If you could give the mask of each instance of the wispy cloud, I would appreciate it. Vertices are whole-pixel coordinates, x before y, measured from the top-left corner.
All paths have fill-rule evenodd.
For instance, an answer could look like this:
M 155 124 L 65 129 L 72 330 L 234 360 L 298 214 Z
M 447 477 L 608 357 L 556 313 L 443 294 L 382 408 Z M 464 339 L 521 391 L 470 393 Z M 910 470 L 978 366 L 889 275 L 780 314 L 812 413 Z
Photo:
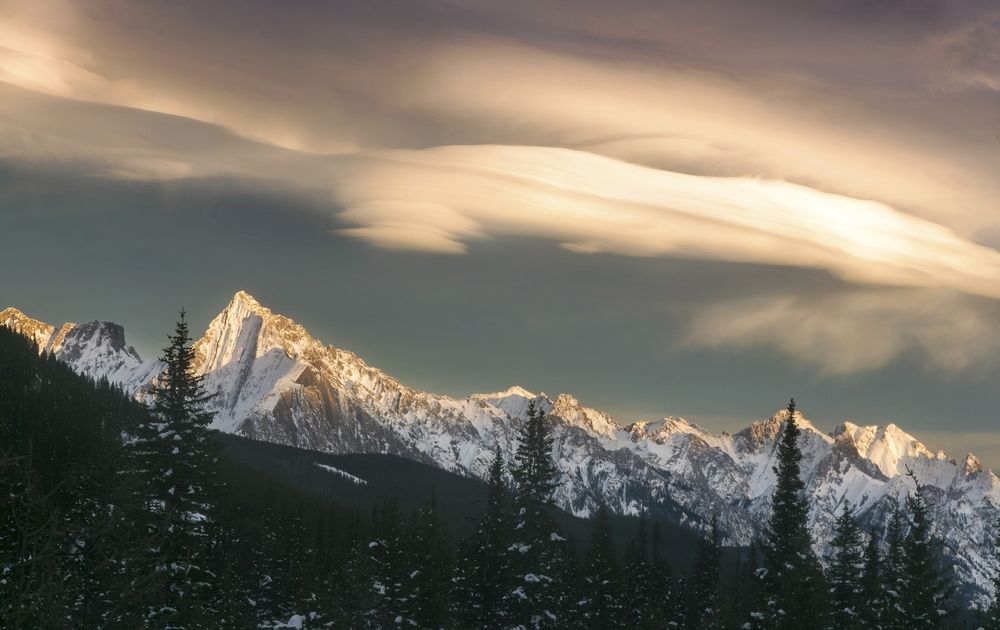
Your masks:
M 468 241 L 498 234 L 548 238 L 577 253 L 603 252 L 629 256 L 675 256 L 817 268 L 854 282 L 956 289 L 971 294 L 1000 297 L 1000 252 L 975 244 L 944 227 L 898 211 L 885 204 L 826 193 L 781 181 L 697 176 L 644 167 L 580 151 L 539 147 L 467 146 L 370 154 L 356 160 L 335 181 L 335 195 L 347 209 L 339 219 L 358 225 L 343 232 L 381 246 L 460 254 Z
M 731 347 L 787 344 L 785 330 L 822 370 L 842 372 L 883 366 L 912 348 L 925 349 L 928 362 L 951 371 L 993 352 L 992 321 L 982 309 L 960 310 L 965 294 L 1000 299 L 1000 252 L 973 240 L 997 230 L 998 168 L 996 13 L 987 2 L 963 0 L 946 12 L 934 3 L 779 3 L 776 7 L 723 0 L 701 3 L 637 3 L 631 12 L 587 2 L 574 3 L 581 18 L 567 25 L 564 5 L 556 0 L 504 5 L 462 3 L 444 14 L 415 1 L 401 4 L 394 20 L 362 3 L 315 6 L 320 15 L 275 11 L 267 4 L 205 3 L 205 20 L 167 5 L 107 1 L 80 10 L 75 4 L 12 2 L 0 7 L 0 158 L 69 164 L 102 178 L 162 180 L 217 176 L 249 177 L 326 199 L 331 230 L 384 248 L 460 256 L 476 241 L 505 236 L 541 238 L 578 254 L 692 258 L 823 270 L 859 288 L 857 293 L 716 304 L 703 313 L 687 341 L 698 346 Z M 873 285 L 915 289 L 878 296 L 864 289 Z
M 944 371 L 956 372 L 995 363 L 1000 351 L 1000 333 L 995 324 L 999 310 L 993 302 L 988 304 L 933 290 L 905 290 L 883 291 L 859 290 L 818 297 L 784 295 L 736 300 L 714 304 L 691 317 L 682 344 L 690 347 L 768 349 L 827 374 L 846 374 L 882 368 L 908 352 L 918 351 L 925 364 Z

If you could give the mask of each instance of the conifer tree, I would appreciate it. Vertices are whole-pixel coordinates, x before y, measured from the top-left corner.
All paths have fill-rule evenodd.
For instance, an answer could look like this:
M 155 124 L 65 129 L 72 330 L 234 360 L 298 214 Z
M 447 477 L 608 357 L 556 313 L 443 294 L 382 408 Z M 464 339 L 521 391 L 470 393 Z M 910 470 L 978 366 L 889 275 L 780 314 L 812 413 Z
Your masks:
M 689 585 L 687 614 L 685 627 L 694 630 L 708 630 L 720 627 L 718 600 L 719 580 L 721 565 L 721 537 L 717 515 L 712 517 L 709 535 L 699 540 L 694 569 Z
M 859 617 L 863 628 L 880 628 L 885 615 L 886 597 L 883 587 L 882 565 L 878 539 L 874 533 L 869 533 L 863 556 L 863 566 L 861 580 L 861 604 Z
M 754 613 L 753 622 L 775 630 L 809 627 L 822 613 L 824 600 L 821 568 L 812 548 L 807 522 L 809 507 L 804 491 L 804 483 L 801 477 L 801 464 L 802 456 L 798 443 L 801 432 L 796 421 L 796 405 L 793 398 L 788 404 L 784 426 L 777 448 L 776 479 L 770 518 L 765 531 L 763 585 L 765 599 Z
M 905 580 L 901 594 L 901 604 L 911 628 L 936 628 L 940 626 L 944 617 L 951 612 L 950 599 L 953 589 L 942 567 L 939 544 L 932 534 L 933 525 L 925 495 L 926 489 L 911 471 L 909 474 L 916 486 L 907 498 L 906 503 L 911 526 L 903 544 L 903 568 Z
M 451 627 L 450 589 L 453 569 L 452 543 L 438 516 L 436 499 L 433 495 L 430 504 L 419 512 L 413 544 L 414 554 L 414 570 L 411 574 L 412 591 L 410 607 L 411 616 L 419 627 L 436 629 Z
M 511 584 L 511 557 L 508 549 L 510 538 L 510 518 L 505 478 L 505 465 L 502 453 L 497 447 L 489 469 L 485 510 L 473 534 L 464 541 L 460 553 L 460 571 L 456 588 L 459 605 L 458 616 L 467 627 L 476 627 L 490 630 L 504 628 L 510 612 L 503 608 L 503 591 Z
M 542 511 L 551 504 L 553 494 L 559 483 L 559 473 L 552 455 L 554 440 L 549 425 L 546 421 L 543 413 L 534 400 L 529 403 L 528 417 L 518 434 L 518 445 L 512 470 L 512 474 L 515 480 L 519 507 L 526 507 L 535 512 Z
M 626 627 L 641 629 L 648 629 L 660 626 L 665 613 L 672 601 L 669 568 L 665 563 L 655 561 L 651 556 L 645 514 L 641 514 L 636 533 L 625 549 L 624 562 L 622 603 L 624 608 L 622 619 Z M 657 549 L 658 544 L 654 544 L 652 548 Z
M 549 425 L 539 407 L 532 401 L 529 407 L 528 418 L 518 433 L 518 443 L 512 473 L 516 483 L 515 510 L 512 539 L 509 548 L 512 558 L 512 581 L 505 596 L 505 604 L 512 612 L 512 625 L 528 628 L 557 627 L 565 626 L 567 622 L 563 615 L 568 608 L 572 576 L 566 574 L 573 560 L 565 538 L 558 532 L 550 513 L 553 494 L 559 483 L 559 473 L 552 456 L 553 439 Z
M 882 568 L 884 601 L 881 626 L 887 630 L 905 630 L 909 627 L 902 601 L 902 594 L 905 590 L 906 578 L 904 567 L 904 529 L 902 508 L 898 500 L 894 500 L 886 530 L 886 551 Z
M 373 625 L 384 593 L 379 587 L 376 577 L 376 566 L 372 557 L 374 536 L 366 536 L 362 529 L 361 519 L 356 515 L 352 521 L 347 536 L 347 547 L 345 551 L 343 567 L 338 573 L 335 583 L 335 601 L 343 623 L 334 627 L 365 628 Z
M 670 566 L 663 554 L 663 542 L 662 527 L 659 521 L 655 521 L 653 525 L 653 533 L 651 542 L 650 559 L 654 574 L 657 578 L 655 583 L 657 590 L 662 593 L 658 603 L 654 608 L 653 619 L 662 618 L 670 621 L 674 627 L 680 626 L 685 611 L 680 579 L 674 579 Z
M 601 504 L 594 519 L 591 543 L 584 560 L 583 575 L 583 586 L 585 598 L 582 603 L 582 614 L 586 627 L 598 630 L 620 627 L 622 610 L 619 591 L 620 580 L 617 557 L 608 522 L 608 512 L 605 506 Z
M 163 371 L 151 389 L 153 418 L 135 428 L 132 444 L 132 457 L 136 461 L 139 475 L 148 481 L 146 526 L 158 545 L 151 551 L 155 557 L 155 571 L 163 580 L 160 591 L 152 602 L 151 616 L 167 618 L 164 622 L 174 627 L 196 627 L 202 618 L 211 618 L 212 595 L 219 592 L 212 584 L 217 568 L 216 506 L 221 484 L 216 440 L 209 427 L 213 414 L 204 407 L 212 397 L 204 392 L 201 377 L 194 374 L 194 352 L 183 310 L 162 357 Z
M 861 531 L 855 519 L 850 502 L 845 499 L 841 514 L 835 521 L 831 549 L 832 555 L 827 575 L 830 597 L 830 628 L 834 630 L 853 630 L 861 627 L 860 618 L 863 605 L 862 592 L 863 551 L 862 546 Z
M 371 622 L 378 627 L 391 627 L 395 625 L 412 625 L 416 623 L 409 614 L 411 606 L 411 591 L 408 584 L 409 577 L 414 569 L 407 549 L 403 522 L 399 512 L 398 501 L 389 498 L 373 516 L 372 537 L 368 545 L 368 557 L 371 567 L 371 588 L 374 598 L 371 617 Z
M 758 557 L 755 545 L 752 541 L 748 549 L 737 548 L 733 561 L 729 566 L 729 571 L 722 571 L 721 619 L 723 628 L 740 628 L 746 623 L 745 619 L 748 614 L 761 599 L 757 591 L 761 584 L 755 573 L 759 565 Z

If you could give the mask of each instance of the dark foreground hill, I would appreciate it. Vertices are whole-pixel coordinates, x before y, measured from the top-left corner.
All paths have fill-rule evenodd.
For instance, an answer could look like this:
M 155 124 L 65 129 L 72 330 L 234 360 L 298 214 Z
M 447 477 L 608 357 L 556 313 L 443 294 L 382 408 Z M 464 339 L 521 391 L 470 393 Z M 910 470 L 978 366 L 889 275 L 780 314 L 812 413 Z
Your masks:
M 388 500 L 397 500 L 405 513 L 425 507 L 433 498 L 450 531 L 458 538 L 469 535 L 483 511 L 487 489 L 481 480 L 454 474 L 435 467 L 397 456 L 364 454 L 334 455 L 252 440 L 228 434 L 220 434 L 229 471 L 236 488 L 247 488 L 251 494 L 260 494 L 258 483 L 271 484 L 285 492 L 304 495 L 341 510 L 366 515 Z M 648 528 L 660 528 L 663 555 L 675 567 L 686 569 L 692 561 L 699 537 L 689 530 L 665 521 L 649 521 Z M 555 518 L 560 527 L 581 545 L 588 541 L 594 521 L 576 517 L 561 510 L 554 510 Z M 637 530 L 639 518 L 611 516 L 609 520 L 617 548 L 622 550 Z M 238 481 L 245 478 L 257 477 L 255 484 Z M 239 500 L 253 502 L 253 496 L 243 496 Z

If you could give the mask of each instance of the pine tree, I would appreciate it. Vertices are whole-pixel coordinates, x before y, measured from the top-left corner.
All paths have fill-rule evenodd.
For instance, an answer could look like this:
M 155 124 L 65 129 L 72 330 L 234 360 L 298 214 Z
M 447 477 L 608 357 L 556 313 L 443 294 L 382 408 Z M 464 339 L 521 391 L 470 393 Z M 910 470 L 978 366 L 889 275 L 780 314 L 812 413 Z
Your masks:
M 505 604 L 512 612 L 512 625 L 528 628 L 559 627 L 566 624 L 566 619 L 561 618 L 568 608 L 572 576 L 567 574 L 573 561 L 566 539 L 558 532 L 550 513 L 552 496 L 558 485 L 559 473 L 552 456 L 553 440 L 550 428 L 540 409 L 533 401 L 529 407 L 528 418 L 518 434 L 518 446 L 512 471 L 516 483 L 515 510 L 512 539 L 509 548 L 512 557 L 513 579 L 505 596 Z
M 146 527 L 158 545 L 152 551 L 156 571 L 163 581 L 159 592 L 152 603 L 151 617 L 164 617 L 164 622 L 174 627 L 197 626 L 201 619 L 211 619 L 212 596 L 220 591 L 212 585 L 217 569 L 218 547 L 216 505 L 222 487 L 216 441 L 209 428 L 213 414 L 204 408 L 211 397 L 203 391 L 202 378 L 194 373 L 194 352 L 183 310 L 161 358 L 164 369 L 151 389 L 153 418 L 134 428 L 131 454 L 140 477 L 148 480 Z
M 619 597 L 620 574 L 614 544 L 612 540 L 606 507 L 601 504 L 594 520 L 591 543 L 584 560 L 583 574 L 585 598 L 582 603 L 582 616 L 587 627 L 596 630 L 600 630 L 619 627 L 621 621 L 622 609 Z
M 932 534 L 933 525 L 925 495 L 926 489 L 911 471 L 909 475 L 915 483 L 915 491 L 908 496 L 906 503 L 911 526 L 903 544 L 903 569 L 905 580 L 901 594 L 901 604 L 911 628 L 939 628 L 943 618 L 951 612 L 952 587 L 942 568 L 939 544 Z
M 852 630 L 861 627 L 860 617 L 863 606 L 862 590 L 863 553 L 862 548 L 861 531 L 855 519 L 850 502 L 845 499 L 841 514 L 836 520 L 831 548 L 832 556 L 827 575 L 831 604 L 829 627 L 834 630 Z
M 342 570 L 338 572 L 335 584 L 336 605 L 335 611 L 340 612 L 343 623 L 333 627 L 364 628 L 373 626 L 384 594 L 376 577 L 377 568 L 372 557 L 372 536 L 367 536 L 362 530 L 361 518 L 356 515 L 350 525 Z
M 458 577 L 456 601 L 461 603 L 457 612 L 465 626 L 494 630 L 504 628 L 510 613 L 503 608 L 503 591 L 512 582 L 511 559 L 508 549 L 510 538 L 510 518 L 505 479 L 505 466 L 502 453 L 498 446 L 490 466 L 487 484 L 486 508 L 473 534 L 463 542 L 461 552 L 460 573 Z
M 398 502 L 394 498 L 386 501 L 373 517 L 372 530 L 372 538 L 368 544 L 368 557 L 371 568 L 371 582 L 370 587 L 374 595 L 371 621 L 378 627 L 391 627 L 397 625 L 412 625 L 416 624 L 411 615 L 411 591 L 408 580 L 414 569 L 406 542 L 403 522 L 399 512 Z
M 882 612 L 882 627 L 886 630 L 905 630 L 909 627 L 902 601 L 902 594 L 905 589 L 906 578 L 904 570 L 904 537 L 903 512 L 898 500 L 894 500 L 886 530 L 886 550 L 883 566 L 883 591 L 885 600 Z
M 410 607 L 412 619 L 422 628 L 437 629 L 451 627 L 450 587 L 454 566 L 451 541 L 438 516 L 436 499 L 433 495 L 430 504 L 419 512 L 413 542 L 415 568 L 411 575 L 412 591 Z
M 512 474 L 516 483 L 518 504 L 537 512 L 551 505 L 553 494 L 559 483 L 559 473 L 552 455 L 554 438 L 541 410 L 534 400 L 529 403 L 528 417 L 523 427 L 519 430 L 518 443 Z
M 728 571 L 722 571 L 723 580 L 721 588 L 722 594 L 720 598 L 721 608 L 720 614 L 723 628 L 740 628 L 744 626 L 747 615 L 761 599 L 757 591 L 762 584 L 755 573 L 758 568 L 759 562 L 755 544 L 751 543 L 747 549 L 737 548 L 735 555 Z
M 622 602 L 624 607 L 623 614 L 624 625 L 629 628 L 648 629 L 661 626 L 665 612 L 672 602 L 669 569 L 665 563 L 658 562 L 651 557 L 645 513 L 640 517 L 636 533 L 625 549 Z M 658 548 L 658 541 L 652 545 L 654 549 Z
M 777 447 L 776 479 L 770 519 L 765 532 L 764 549 L 765 569 L 762 573 L 765 599 L 754 613 L 753 623 L 776 629 L 796 629 L 810 626 L 822 614 L 824 600 L 821 569 L 818 560 L 813 552 L 807 523 L 809 508 L 801 475 L 801 452 L 797 443 L 801 433 L 795 419 L 796 405 L 793 398 L 787 407 L 784 428 Z
M 721 563 L 721 537 L 717 515 L 712 517 L 709 536 L 701 538 L 698 545 L 694 568 L 689 587 L 688 598 L 689 606 L 687 611 L 685 627 L 694 630 L 707 630 L 720 627 L 718 600 L 719 582 Z
M 886 601 L 886 595 L 883 588 L 882 566 L 878 539 L 874 533 L 869 533 L 863 556 L 863 566 L 861 580 L 861 596 L 860 619 L 862 627 L 869 628 L 880 628 L 885 615 Z

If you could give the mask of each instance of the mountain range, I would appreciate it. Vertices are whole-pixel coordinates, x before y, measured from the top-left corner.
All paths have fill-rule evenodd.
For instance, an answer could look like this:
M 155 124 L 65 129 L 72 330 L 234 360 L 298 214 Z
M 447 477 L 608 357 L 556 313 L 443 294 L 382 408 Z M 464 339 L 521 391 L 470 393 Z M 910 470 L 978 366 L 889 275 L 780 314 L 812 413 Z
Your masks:
M 777 443 L 788 415 L 783 410 L 734 433 L 713 434 L 679 417 L 623 424 L 605 412 L 584 406 L 570 393 L 552 397 L 516 386 L 502 391 L 454 398 L 411 389 L 351 352 L 321 343 L 293 320 L 273 312 L 242 291 L 237 293 L 195 343 L 196 367 L 211 394 L 215 429 L 258 440 L 330 453 L 382 453 L 398 455 L 463 475 L 485 478 L 489 462 L 498 448 L 509 461 L 516 446 L 516 435 L 532 400 L 548 415 L 555 433 L 554 457 L 563 475 L 555 502 L 577 516 L 589 516 L 602 503 L 616 514 L 635 515 L 644 512 L 699 530 L 716 514 L 729 544 L 746 546 L 758 536 L 768 515 Z M 896 425 L 866 426 L 845 421 L 826 434 L 804 416 L 796 415 L 801 430 L 802 472 L 811 500 L 810 521 L 818 553 L 828 550 L 833 521 L 848 500 L 865 528 L 881 536 L 894 507 L 913 487 L 910 471 L 927 489 L 936 529 L 967 597 L 984 600 L 997 565 L 992 555 L 993 524 L 1000 518 L 1000 479 L 971 454 L 959 462 L 931 450 Z M 16 330 L 81 373 L 115 382 L 142 400 L 161 369 L 156 359 L 145 360 L 126 342 L 124 328 L 108 321 L 50 326 L 9 307 L 0 313 L 0 323 Z

